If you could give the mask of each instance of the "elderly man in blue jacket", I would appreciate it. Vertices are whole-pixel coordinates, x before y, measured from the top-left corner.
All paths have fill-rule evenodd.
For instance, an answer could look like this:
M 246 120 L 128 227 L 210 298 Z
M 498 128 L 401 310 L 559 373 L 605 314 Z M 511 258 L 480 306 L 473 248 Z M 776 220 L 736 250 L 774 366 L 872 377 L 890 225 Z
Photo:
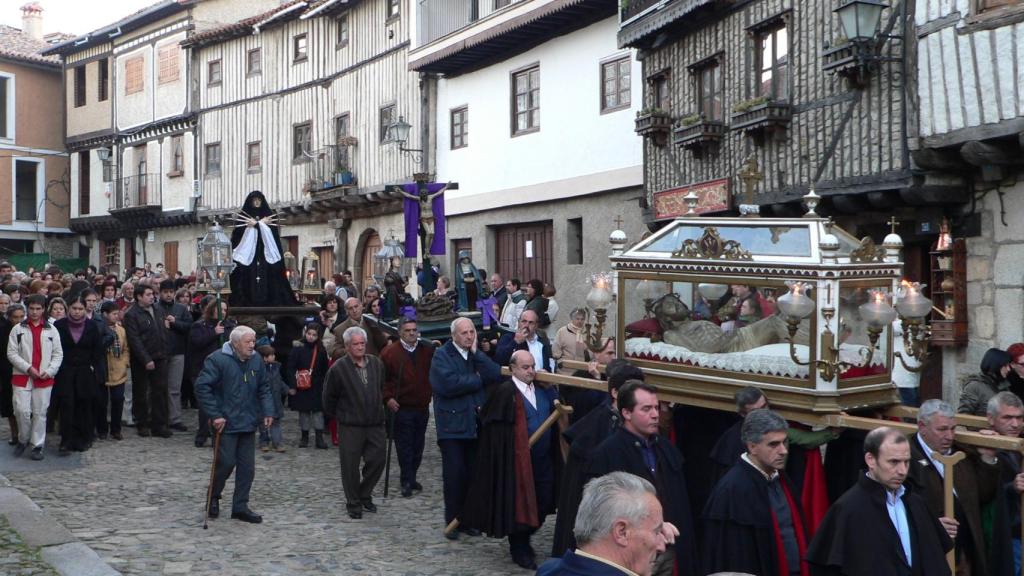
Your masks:
M 477 448 L 478 412 L 485 399 L 485 386 L 500 381 L 501 368 L 478 348 L 477 334 L 473 321 L 460 317 L 451 323 L 451 339 L 434 353 L 429 375 L 432 391 L 437 441 L 442 459 L 442 474 L 446 524 L 459 517 L 469 485 L 473 461 Z M 457 539 L 458 531 L 445 534 L 450 539 Z
M 248 507 L 249 495 L 255 472 L 255 433 L 260 420 L 268 427 L 272 424 L 273 404 L 271 390 L 262 358 L 254 353 L 256 337 L 255 332 L 247 326 L 238 326 L 231 333 L 229 342 L 206 358 L 203 368 L 194 385 L 196 396 L 202 408 L 209 417 L 213 428 L 221 434 L 208 515 L 215 519 L 219 514 L 219 500 L 228 477 L 236 470 L 231 518 L 250 523 L 260 523 L 263 518 Z

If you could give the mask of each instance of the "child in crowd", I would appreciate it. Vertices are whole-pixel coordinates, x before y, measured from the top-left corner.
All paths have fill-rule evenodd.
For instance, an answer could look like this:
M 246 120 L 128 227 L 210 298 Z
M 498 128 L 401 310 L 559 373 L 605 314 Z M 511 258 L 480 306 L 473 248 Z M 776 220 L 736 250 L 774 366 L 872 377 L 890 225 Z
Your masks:
M 106 300 L 100 305 L 100 311 L 109 329 L 114 335 L 113 343 L 106 349 L 107 371 L 105 378 L 105 385 L 101 391 L 100 404 L 96 412 L 96 430 L 101 439 L 106 437 L 108 429 L 107 411 L 108 403 L 110 412 L 109 427 L 110 437 L 115 440 L 122 440 L 122 416 L 125 400 L 125 391 L 130 365 L 130 357 L 126 333 L 121 323 L 121 311 L 116 301 Z
M 264 361 L 271 390 L 274 405 L 273 422 L 269 428 L 260 423 L 260 446 L 262 451 L 267 452 L 272 449 L 278 452 L 285 452 L 282 434 L 281 422 L 284 412 L 284 400 L 289 390 L 283 379 L 280 371 L 281 365 L 277 362 L 274 348 L 269 345 L 261 345 L 257 349 Z

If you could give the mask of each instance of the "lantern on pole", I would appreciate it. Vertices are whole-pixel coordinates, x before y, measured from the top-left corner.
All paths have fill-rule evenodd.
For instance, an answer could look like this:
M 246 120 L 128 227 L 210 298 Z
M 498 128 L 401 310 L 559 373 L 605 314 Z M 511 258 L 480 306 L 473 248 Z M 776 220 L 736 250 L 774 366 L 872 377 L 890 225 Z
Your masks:
M 229 285 L 229 276 L 234 266 L 231 243 L 218 222 L 214 221 L 207 233 L 200 242 L 199 263 L 208 280 L 210 286 L 216 294 L 217 304 L 217 317 L 219 323 L 222 319 L 221 295 L 230 292 Z
M 317 295 L 321 293 L 322 287 L 320 283 L 319 266 L 319 257 L 311 250 L 303 259 L 301 289 L 301 293 L 307 295 Z

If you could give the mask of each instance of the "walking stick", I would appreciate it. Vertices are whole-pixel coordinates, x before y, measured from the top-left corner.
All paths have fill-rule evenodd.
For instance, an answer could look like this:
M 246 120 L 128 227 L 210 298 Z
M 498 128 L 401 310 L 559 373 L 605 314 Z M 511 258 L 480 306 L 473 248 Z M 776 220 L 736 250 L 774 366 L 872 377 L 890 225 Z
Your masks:
M 528 443 L 530 447 L 537 443 L 545 432 L 561 417 L 572 413 L 574 409 L 570 406 L 564 405 L 559 401 L 555 400 L 555 409 L 530 437 Z M 458 518 L 454 518 L 445 528 L 444 533 L 449 534 L 455 531 L 458 527 L 460 522 Z
M 204 530 L 208 529 L 209 508 L 212 500 L 212 492 L 215 476 L 216 465 L 219 452 L 219 443 L 221 436 L 221 430 L 216 430 L 214 438 L 214 452 L 211 466 L 210 477 L 207 494 L 206 502 L 206 506 L 204 510 L 204 517 L 203 528 Z
M 944 468 L 943 481 L 944 505 L 944 515 L 948 518 L 955 518 L 953 472 L 955 464 L 967 457 L 964 453 L 958 451 L 948 456 L 944 456 L 936 452 L 931 453 L 932 459 L 942 463 Z M 956 574 L 955 547 L 946 554 L 951 573 Z

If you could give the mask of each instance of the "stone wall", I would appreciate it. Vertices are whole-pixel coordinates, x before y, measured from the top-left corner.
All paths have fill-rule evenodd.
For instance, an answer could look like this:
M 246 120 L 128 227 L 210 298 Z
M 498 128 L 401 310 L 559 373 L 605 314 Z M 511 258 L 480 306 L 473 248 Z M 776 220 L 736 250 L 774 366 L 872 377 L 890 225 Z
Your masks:
M 1012 186 L 989 191 L 977 205 L 982 224 L 980 236 L 967 239 L 967 263 L 968 345 L 963 348 L 944 348 L 943 365 L 943 391 L 945 399 L 955 402 L 959 397 L 961 385 L 967 376 L 978 371 L 981 359 L 991 346 L 1005 349 L 1012 343 L 1024 341 L 1024 228 L 1020 224 L 1024 219 L 1024 179 Z

